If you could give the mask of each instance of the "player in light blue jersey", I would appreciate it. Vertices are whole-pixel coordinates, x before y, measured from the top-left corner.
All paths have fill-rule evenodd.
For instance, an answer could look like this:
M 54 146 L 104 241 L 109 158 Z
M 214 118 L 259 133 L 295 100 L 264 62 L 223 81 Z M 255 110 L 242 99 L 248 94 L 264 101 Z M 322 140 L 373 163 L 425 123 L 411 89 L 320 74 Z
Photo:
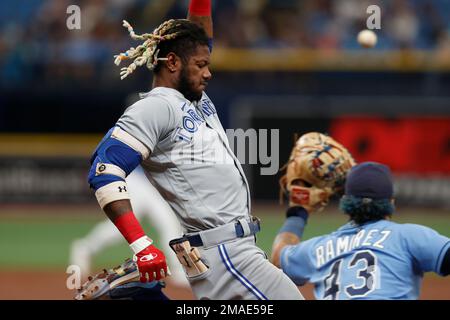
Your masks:
M 299 243 L 309 213 L 302 207 L 292 207 L 288 209 L 287 219 L 274 243 L 272 262 L 279 267 L 299 286 L 309 282 L 315 285 L 315 298 L 320 299 L 418 299 L 424 272 L 434 272 L 442 276 L 450 274 L 450 239 L 425 226 L 413 224 L 400 224 L 390 221 L 390 217 L 394 211 L 393 198 L 393 185 L 390 170 L 387 166 L 373 162 L 365 162 L 356 166 L 349 172 L 345 186 L 345 193 L 340 202 L 340 209 L 350 216 L 350 221 L 334 232 Z

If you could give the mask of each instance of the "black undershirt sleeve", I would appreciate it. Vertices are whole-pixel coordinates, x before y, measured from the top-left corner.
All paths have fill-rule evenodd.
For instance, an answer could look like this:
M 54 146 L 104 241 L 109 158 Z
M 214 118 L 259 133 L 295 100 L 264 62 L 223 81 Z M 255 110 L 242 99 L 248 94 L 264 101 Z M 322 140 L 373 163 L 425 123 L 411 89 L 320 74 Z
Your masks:
M 444 276 L 446 276 L 450 274 L 450 248 L 448 248 L 441 265 L 440 273 Z

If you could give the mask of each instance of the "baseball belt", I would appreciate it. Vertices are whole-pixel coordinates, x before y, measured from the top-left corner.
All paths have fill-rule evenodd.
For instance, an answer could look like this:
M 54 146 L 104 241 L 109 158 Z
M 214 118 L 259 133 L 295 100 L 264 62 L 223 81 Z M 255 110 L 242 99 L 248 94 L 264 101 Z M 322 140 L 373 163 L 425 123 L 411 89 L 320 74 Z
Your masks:
M 206 230 L 195 234 L 188 234 L 183 236 L 188 240 L 192 246 L 197 247 L 208 247 L 217 245 L 226 241 L 232 240 L 236 238 L 243 238 L 248 236 L 253 235 L 260 231 L 260 220 L 256 217 L 252 217 L 249 219 L 241 219 L 236 222 L 228 224 L 211 229 Z
M 254 216 L 249 219 L 241 219 L 236 222 L 228 224 L 194 234 L 187 234 L 180 238 L 174 239 L 169 242 L 170 247 L 172 248 L 180 262 L 183 266 L 187 275 L 191 277 L 197 276 L 206 272 L 210 268 L 201 260 L 201 255 L 197 247 L 208 247 L 220 244 L 221 243 L 238 238 L 242 238 L 253 235 L 260 231 L 260 220 Z

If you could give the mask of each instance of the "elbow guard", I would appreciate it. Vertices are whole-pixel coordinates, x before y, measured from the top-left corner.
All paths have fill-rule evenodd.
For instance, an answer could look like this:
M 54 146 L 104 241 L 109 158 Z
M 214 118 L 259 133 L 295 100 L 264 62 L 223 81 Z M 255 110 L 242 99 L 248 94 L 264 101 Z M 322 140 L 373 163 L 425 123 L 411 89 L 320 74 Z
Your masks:
M 120 128 L 114 126 L 105 136 L 97 147 L 92 156 L 91 161 L 91 168 L 88 175 L 88 181 L 91 188 L 95 190 L 96 197 L 102 209 L 109 203 L 117 200 L 130 199 L 125 179 L 141 162 L 149 156 L 149 151 L 141 142 Z

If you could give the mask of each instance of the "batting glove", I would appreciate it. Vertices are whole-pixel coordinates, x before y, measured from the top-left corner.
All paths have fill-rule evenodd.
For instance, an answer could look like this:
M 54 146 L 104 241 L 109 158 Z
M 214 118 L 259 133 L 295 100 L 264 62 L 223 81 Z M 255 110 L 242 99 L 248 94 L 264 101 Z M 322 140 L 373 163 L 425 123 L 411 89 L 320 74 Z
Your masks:
M 138 251 L 134 256 L 140 275 L 140 282 L 151 282 L 155 280 L 160 280 L 166 277 L 167 273 L 167 266 L 166 259 L 164 253 L 154 246 L 151 239 L 145 236 L 137 240 L 130 245 L 134 252 Z M 145 246 L 142 250 L 138 250 L 144 246 Z

